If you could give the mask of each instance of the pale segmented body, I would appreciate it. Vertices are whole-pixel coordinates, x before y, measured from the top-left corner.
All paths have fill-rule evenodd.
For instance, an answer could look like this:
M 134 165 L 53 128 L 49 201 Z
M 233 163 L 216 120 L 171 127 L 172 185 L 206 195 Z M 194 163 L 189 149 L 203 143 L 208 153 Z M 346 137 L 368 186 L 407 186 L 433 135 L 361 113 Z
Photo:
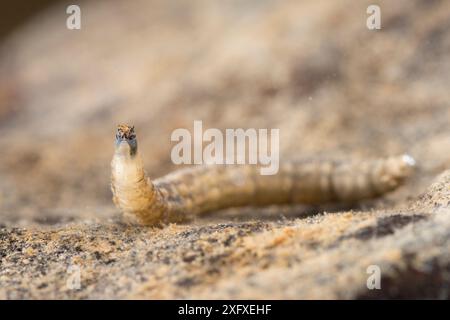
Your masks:
M 112 189 L 116 205 L 125 213 L 137 216 L 141 222 L 149 225 L 170 221 L 179 221 L 200 214 L 231 207 L 302 203 L 307 204 L 318 204 L 338 202 L 353 203 L 360 200 L 379 196 L 398 187 L 412 172 L 414 161 L 410 156 L 404 156 L 358 162 L 338 162 L 334 161 L 308 162 L 293 162 L 282 165 L 276 175 L 261 175 L 258 167 L 249 165 L 234 166 L 205 166 L 189 169 L 180 170 L 152 182 L 145 174 L 141 158 L 137 150 L 130 151 L 129 143 L 123 140 L 118 144 L 112 162 Z

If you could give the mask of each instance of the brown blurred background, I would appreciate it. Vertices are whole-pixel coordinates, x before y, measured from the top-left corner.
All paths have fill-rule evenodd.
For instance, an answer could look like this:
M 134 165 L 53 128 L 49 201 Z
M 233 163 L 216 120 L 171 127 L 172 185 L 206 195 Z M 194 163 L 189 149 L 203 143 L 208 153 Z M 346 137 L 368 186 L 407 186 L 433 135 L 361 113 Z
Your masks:
M 21 1 L 2 3 L 0 10 L 0 158 L 0 299 L 177 298 L 270 299 L 448 298 L 450 271 L 449 171 L 430 188 L 432 181 L 450 167 L 450 1 L 446 0 L 332 0 L 188 0 L 105 0 L 66 2 Z M 155 178 L 178 168 L 170 160 L 172 130 L 182 127 L 192 129 L 193 120 L 202 120 L 205 128 L 280 128 L 280 162 L 295 158 L 366 158 L 410 153 L 418 162 L 417 174 L 402 187 L 383 198 L 333 213 L 323 208 L 250 208 L 203 217 L 187 223 L 154 228 L 123 224 L 112 203 L 109 180 L 115 128 L 118 123 L 134 123 L 148 174 Z M 381 9 L 381 30 L 373 31 L 366 29 L 367 6 L 377 3 Z M 67 4 L 78 4 L 81 8 L 81 30 L 66 29 Z M 378 265 L 382 271 L 382 290 L 368 290 L 367 266 Z M 81 290 L 67 288 L 68 266 L 81 266 Z
M 421 165 L 420 174 L 406 187 L 388 198 L 394 205 L 420 193 L 434 176 L 450 165 L 449 57 L 450 39 L 450 3 L 446 1 L 378 1 L 382 11 L 382 30 L 372 32 L 366 28 L 367 7 L 372 1 L 208 1 L 80 1 L 82 16 L 82 30 L 69 30 L 65 27 L 67 2 L 11 2 L 2 8 L 0 64 L 0 214 L 4 221 L 58 221 L 62 216 L 68 219 L 115 214 L 109 189 L 109 168 L 115 124 L 123 122 L 135 123 L 148 172 L 154 178 L 177 168 L 170 162 L 170 132 L 179 127 L 192 128 L 193 120 L 203 120 L 205 127 L 230 128 L 281 128 L 281 161 L 302 157 L 375 157 L 407 152 L 416 157 Z
M 44 10 L 51 4 L 58 0 L 40 0 L 38 1 L 7 1 L 2 4 L 2 9 L 0 15 L 0 39 L 2 39 L 12 32 L 21 25 L 25 23 L 38 13 Z

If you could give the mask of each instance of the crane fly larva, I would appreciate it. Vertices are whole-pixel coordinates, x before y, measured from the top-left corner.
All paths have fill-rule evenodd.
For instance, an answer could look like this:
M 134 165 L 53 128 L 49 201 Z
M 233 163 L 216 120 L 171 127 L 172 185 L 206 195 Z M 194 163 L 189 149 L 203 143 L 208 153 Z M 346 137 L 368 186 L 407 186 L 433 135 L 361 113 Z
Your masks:
M 288 162 L 280 165 L 277 175 L 261 175 L 257 165 L 235 165 L 201 166 L 179 170 L 155 180 L 150 180 L 144 171 L 142 158 L 139 153 L 134 126 L 119 125 L 117 129 L 115 151 L 111 164 L 112 169 L 111 184 L 114 203 L 126 214 L 130 214 L 138 218 L 143 224 L 152 225 L 167 222 L 181 221 L 190 217 L 213 211 L 232 207 L 292 204 L 300 203 L 305 204 L 352 203 L 365 199 L 377 197 L 397 188 L 412 174 L 416 162 L 409 155 L 357 162 L 327 161 L 316 161 Z

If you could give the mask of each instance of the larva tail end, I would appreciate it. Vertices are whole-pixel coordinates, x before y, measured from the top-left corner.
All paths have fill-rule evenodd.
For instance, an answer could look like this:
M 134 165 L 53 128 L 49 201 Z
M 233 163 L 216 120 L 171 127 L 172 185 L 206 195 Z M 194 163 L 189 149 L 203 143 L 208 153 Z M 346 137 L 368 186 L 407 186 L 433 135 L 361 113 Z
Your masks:
M 399 176 L 404 178 L 403 179 L 407 178 L 413 174 L 416 168 L 416 160 L 411 156 L 407 154 L 405 154 L 400 157 L 401 161 L 399 161 Z
M 404 154 L 404 155 L 387 159 L 385 166 L 385 173 L 382 179 L 381 179 L 384 184 L 388 186 L 389 189 L 393 189 L 401 185 L 408 178 L 413 175 L 416 168 L 416 162 L 414 158 L 408 154 Z
M 416 165 L 416 161 L 413 157 L 408 154 L 405 154 L 401 156 L 401 158 L 406 167 L 412 169 L 410 168 L 414 168 Z

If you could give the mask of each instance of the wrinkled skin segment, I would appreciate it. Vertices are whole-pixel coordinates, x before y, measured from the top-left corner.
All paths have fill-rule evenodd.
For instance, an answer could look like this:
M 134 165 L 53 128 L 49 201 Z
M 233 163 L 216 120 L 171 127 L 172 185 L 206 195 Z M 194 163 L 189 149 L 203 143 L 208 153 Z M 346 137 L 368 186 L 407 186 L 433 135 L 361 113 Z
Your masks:
M 151 181 L 144 171 L 142 159 L 137 148 L 136 135 L 132 126 L 121 125 L 117 129 L 115 151 L 111 164 L 112 169 L 111 184 L 114 204 L 125 214 L 135 217 L 142 223 L 148 225 L 156 225 L 161 223 L 182 221 L 198 215 L 232 207 L 296 204 L 320 204 L 339 203 L 352 204 L 362 200 L 378 197 L 399 187 L 414 172 L 415 160 L 408 155 L 356 162 L 352 161 L 345 162 L 329 160 L 325 161 L 300 161 L 281 164 L 278 174 L 272 175 L 261 175 L 259 165 L 238 165 L 204 166 L 180 170 L 155 180 Z

